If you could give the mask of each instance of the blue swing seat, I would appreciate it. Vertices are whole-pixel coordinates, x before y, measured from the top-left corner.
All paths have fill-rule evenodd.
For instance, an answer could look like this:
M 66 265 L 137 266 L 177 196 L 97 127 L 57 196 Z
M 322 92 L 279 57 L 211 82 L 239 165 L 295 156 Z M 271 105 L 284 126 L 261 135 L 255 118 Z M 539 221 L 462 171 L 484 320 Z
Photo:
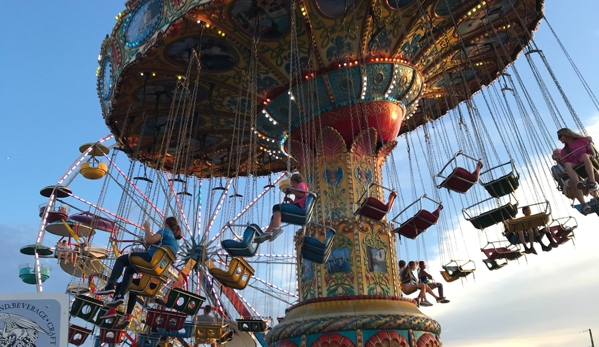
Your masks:
M 230 240 L 222 240 L 221 245 L 232 257 L 251 257 L 255 255 L 258 250 L 259 246 L 258 244 L 254 242 L 256 235 L 260 234 L 261 230 L 259 226 L 255 224 L 249 224 L 244 233 L 242 241 Z
M 310 260 L 317 263 L 325 263 L 328 259 L 332 250 L 333 240 L 336 233 L 334 229 L 331 228 L 327 231 L 324 242 L 321 242 L 318 238 L 312 237 L 304 237 L 303 243 L 301 251 L 303 258 Z
M 317 194 L 313 192 L 309 192 L 305 202 L 305 208 L 303 209 L 293 204 L 289 203 L 284 203 L 280 205 L 281 211 L 281 219 L 282 223 L 286 223 L 301 226 L 303 226 L 309 223 L 314 207 L 315 203 L 317 199 Z

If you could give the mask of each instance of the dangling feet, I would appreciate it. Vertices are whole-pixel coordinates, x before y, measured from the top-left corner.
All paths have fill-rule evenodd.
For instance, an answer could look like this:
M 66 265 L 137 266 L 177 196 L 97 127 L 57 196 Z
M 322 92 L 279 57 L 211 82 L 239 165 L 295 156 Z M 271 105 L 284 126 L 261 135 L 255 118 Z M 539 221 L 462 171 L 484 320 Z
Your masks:
M 122 330 L 127 328 L 131 320 L 131 314 L 127 314 L 116 324 L 114 328 L 117 330 Z
M 117 293 L 113 296 L 113 300 L 106 305 L 109 307 L 117 307 L 122 304 L 124 303 L 124 295 L 121 293 Z
M 259 244 L 271 239 L 272 235 L 272 233 L 268 232 L 262 232 L 261 234 L 257 235 L 254 239 L 255 242 Z
M 101 290 L 95 292 L 94 294 L 97 295 L 109 295 L 114 294 L 115 290 L 114 288 L 114 284 L 110 283 L 107 283 L 105 287 Z
M 112 318 L 116 316 L 117 316 L 117 314 L 116 307 L 110 307 L 108 311 L 103 315 L 98 318 L 103 319 L 105 319 Z
M 541 248 L 543 252 L 548 252 L 552 250 L 552 247 L 546 246 L 543 244 L 541 244 Z
M 429 307 L 434 305 L 425 299 L 423 299 L 420 304 L 425 307 Z
M 279 227 L 280 228 L 274 228 L 272 234 L 272 235 L 269 241 L 271 242 L 275 240 L 283 231 L 283 229 Z
M 448 303 L 451 301 L 449 300 L 444 297 L 440 297 L 436 299 L 437 303 Z
M 587 215 L 591 213 L 592 211 L 591 207 L 587 204 L 584 204 L 582 207 L 582 213 L 585 215 Z
M 532 246 L 529 248 L 528 249 L 525 245 L 525 249 L 524 253 L 529 254 L 533 254 L 537 255 L 537 253 L 535 249 L 534 250 L 534 246 Z

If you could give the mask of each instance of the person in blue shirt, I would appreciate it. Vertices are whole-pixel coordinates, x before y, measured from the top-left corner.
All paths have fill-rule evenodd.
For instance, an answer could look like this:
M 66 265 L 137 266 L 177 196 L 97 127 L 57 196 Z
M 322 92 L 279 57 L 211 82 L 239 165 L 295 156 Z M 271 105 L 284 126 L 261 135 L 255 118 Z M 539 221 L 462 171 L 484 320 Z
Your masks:
M 145 252 L 134 252 L 120 256 L 115 262 L 110 276 L 104 289 L 95 292 L 96 295 L 107 295 L 114 294 L 112 302 L 108 303 L 107 306 L 112 307 L 116 307 L 124 302 L 124 295 L 128 290 L 134 275 L 138 271 L 132 265 L 129 256 L 135 256 L 141 258 L 146 261 L 151 261 L 153 255 L 159 246 L 167 246 L 175 255 L 179 249 L 178 240 L 182 238 L 181 230 L 175 217 L 169 217 L 165 219 L 164 228 L 155 233 L 152 233 L 149 221 L 144 222 L 143 227 L 145 233 L 144 242 L 151 247 Z M 117 292 L 115 292 L 115 286 L 119 278 L 123 273 L 123 278 Z

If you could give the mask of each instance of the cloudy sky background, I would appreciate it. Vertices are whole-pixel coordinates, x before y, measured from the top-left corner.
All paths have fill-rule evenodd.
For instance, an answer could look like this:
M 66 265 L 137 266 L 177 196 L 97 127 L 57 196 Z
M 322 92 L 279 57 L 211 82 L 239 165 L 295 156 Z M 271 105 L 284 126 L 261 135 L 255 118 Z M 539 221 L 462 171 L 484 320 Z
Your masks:
M 96 69 L 100 43 L 114 25 L 114 16 L 124 8 L 121 0 L 98 2 L 57 1 L 6 2 L 3 6 L 4 23 L 0 42 L 3 48 L 0 57 L 0 113 L 4 130 L 0 141 L 0 185 L 5 195 L 0 204 L 0 234 L 3 244 L 0 293 L 34 292 L 36 287 L 23 284 L 18 277 L 18 265 L 32 260 L 18 252 L 19 247 L 34 242 L 39 222 L 37 206 L 45 200 L 38 193 L 42 187 L 55 183 L 77 156 L 80 144 L 98 139 L 108 133 L 101 116 L 96 91 Z M 440 322 L 443 328 L 442 339 L 445 346 L 536 346 L 590 346 L 587 328 L 594 329 L 599 335 L 599 307 L 597 266 L 598 216 L 577 217 L 576 246 L 569 243 L 551 252 L 529 257 L 493 273 L 485 269 L 478 252 L 481 245 L 478 237 L 464 237 L 459 240 L 477 262 L 476 280 L 446 284 L 446 294 L 453 301 L 446 305 L 436 305 L 422 311 Z M 592 88 L 597 91 L 597 42 L 599 38 L 595 15 L 599 10 L 599 3 L 593 1 L 547 1 L 546 15 Z M 572 101 L 590 134 L 599 140 L 599 115 L 585 96 L 578 92 L 576 78 L 560 71 L 571 71 L 546 26 L 542 24 L 535 38 L 540 48 L 544 50 L 566 91 L 573 90 Z M 46 292 L 63 292 L 71 278 L 55 266 L 52 276 L 44 285 Z M 431 273 L 438 273 L 441 260 L 434 238 L 426 243 Z M 90 186 L 81 196 L 98 196 L 97 186 Z M 472 235 L 473 229 L 464 222 L 462 229 Z M 567 210 L 567 200 L 559 198 L 563 206 L 555 209 Z M 412 247 L 409 258 L 415 258 L 419 252 Z M 397 165 L 401 165 L 403 156 L 399 152 L 396 156 Z M 404 245 L 399 249 L 406 255 Z

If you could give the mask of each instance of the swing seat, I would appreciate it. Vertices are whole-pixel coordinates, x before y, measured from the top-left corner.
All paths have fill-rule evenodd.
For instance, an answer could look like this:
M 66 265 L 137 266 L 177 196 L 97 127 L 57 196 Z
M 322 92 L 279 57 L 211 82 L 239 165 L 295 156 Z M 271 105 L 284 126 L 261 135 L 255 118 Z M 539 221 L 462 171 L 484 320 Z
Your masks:
M 139 272 L 145 274 L 152 276 L 161 276 L 165 271 L 171 263 L 175 262 L 175 255 L 169 247 L 165 246 L 160 246 L 155 252 L 152 257 L 152 259 L 148 262 L 139 257 L 135 256 L 130 256 L 129 259 L 134 268 Z
M 471 274 L 473 274 L 476 269 L 473 261 L 469 260 L 462 264 L 460 264 L 456 261 L 450 261 L 447 265 L 443 266 L 443 270 L 440 272 L 445 281 L 449 283 L 458 280 L 456 279 L 464 278 Z
M 70 215 L 69 219 L 80 223 L 91 228 L 108 232 L 112 233 L 116 231 L 116 223 L 113 221 L 103 217 L 93 214 L 89 212 L 81 212 L 81 213 Z
M 160 328 L 157 329 L 159 335 L 162 336 L 166 336 L 185 339 L 192 338 L 195 327 L 195 324 L 191 322 L 185 322 L 183 327 L 184 328 L 177 331 L 170 331 Z
M 123 330 L 105 329 L 100 329 L 100 334 L 98 338 L 98 340 L 102 343 L 117 344 L 121 343 L 125 335 L 125 331 Z
M 229 325 L 199 323 L 195 323 L 195 328 L 194 335 L 196 343 L 205 344 L 209 343 L 216 340 L 220 340 L 224 335 L 224 329 Z
M 488 259 L 484 259 L 483 262 L 487 267 L 490 271 L 498 270 L 499 269 L 507 265 L 508 261 L 505 259 L 498 260 Z
M 591 213 L 595 213 L 599 215 L 599 205 L 596 200 L 589 200 L 591 201 L 587 202 L 587 205 L 591 207 Z M 582 206 L 581 204 L 573 205 L 573 207 L 577 209 L 582 215 L 584 215 L 583 211 Z
M 116 310 L 117 315 L 112 317 L 106 318 L 99 318 L 106 314 L 111 308 L 105 307 L 101 307 L 98 312 L 96 318 L 93 323 L 97 326 L 102 329 L 113 329 L 117 324 L 124 316 L 124 312 Z
M 81 163 L 79 171 L 81 175 L 87 179 L 94 180 L 100 179 L 105 176 L 108 170 L 107 165 L 102 162 L 98 162 L 96 166 L 92 166 L 92 163 L 88 162 Z
M 491 226 L 504 221 L 515 218 L 518 212 L 518 204 L 513 204 L 510 202 L 500 207 L 483 213 L 478 216 L 468 219 L 467 220 L 471 222 L 474 227 L 480 230 L 484 229 Z
M 195 316 L 199 310 L 206 298 L 196 294 L 178 288 L 174 288 L 169 291 L 165 305 L 167 308 L 171 308 L 188 315 Z
M 168 311 L 161 309 L 147 309 L 147 313 L 145 321 L 145 324 L 153 328 L 160 328 L 164 329 L 168 331 L 177 331 L 183 328 L 187 314 L 174 311 Z
M 76 317 L 80 318 L 90 323 L 94 323 L 96 314 L 104 305 L 102 301 L 88 296 L 82 295 L 78 295 L 75 299 L 70 309 L 70 315 Z
M 309 192 L 305 202 L 305 208 L 303 209 L 293 204 L 289 203 L 283 203 L 280 205 L 281 209 L 281 219 L 282 223 L 286 223 L 301 226 L 307 225 L 310 220 L 314 207 L 316 201 L 318 197 L 316 193 L 312 192 Z
M 498 260 L 502 259 L 511 260 L 515 260 L 519 258 L 524 254 L 514 247 L 507 246 L 509 247 L 494 247 L 490 248 L 482 249 L 481 250 L 486 256 L 489 260 Z
M 417 286 L 412 287 L 410 290 L 407 290 L 405 289 L 403 283 L 401 286 L 402 291 L 404 295 L 410 295 L 414 293 L 419 290 Z
M 465 169 L 460 167 L 456 167 L 449 175 L 444 181 L 437 186 L 439 188 L 446 188 L 453 191 L 460 193 L 466 193 L 474 184 L 478 182 L 481 170 L 483 166 L 482 162 L 479 161 L 476 166 L 475 170 L 472 172 L 470 172 Z
M 267 329 L 267 325 L 265 320 L 261 319 L 237 319 L 238 329 L 243 332 L 259 332 L 261 333 L 266 331 Z
M 363 202 L 358 210 L 353 214 L 355 215 L 359 214 L 368 218 L 379 221 L 383 219 L 388 212 L 390 211 L 397 196 L 397 192 L 391 191 L 388 198 L 388 202 L 386 204 L 377 199 L 373 197 L 369 197 Z
M 259 246 L 257 243 L 254 243 L 254 237 L 262 232 L 259 226 L 255 224 L 250 224 L 247 228 L 244 233 L 242 241 L 230 240 L 225 240 L 221 242 L 221 246 L 233 257 L 251 257 L 255 255 L 258 250 Z
M 68 337 L 68 343 L 76 346 L 80 346 L 85 343 L 88 337 L 92 332 L 92 330 L 87 329 L 83 327 L 73 324 L 69 324 Z
M 421 209 L 411 218 L 404 222 L 397 228 L 393 231 L 403 236 L 411 239 L 415 239 L 418 235 L 426 231 L 431 226 L 436 224 L 439 218 L 440 212 L 444 206 L 440 205 L 432 212 L 426 211 L 428 210 Z
M 588 177 L 584 163 L 577 165 L 574 169 L 577 174 L 583 179 L 587 179 Z M 599 161 L 596 156 L 592 155 L 590 159 L 593 166 L 595 170 L 599 171 Z
M 139 334 L 138 336 L 137 343 L 139 347 L 157 347 L 160 341 L 161 337 L 161 335 L 157 334 L 149 333 L 151 334 Z
M 139 280 L 138 285 L 133 282 L 130 286 L 129 291 L 138 295 L 139 296 L 150 297 L 154 297 L 162 287 L 167 280 L 167 278 L 162 276 L 154 276 L 143 274 Z
M 235 289 L 244 289 L 247 285 L 251 277 L 255 271 L 251 266 L 244 258 L 233 257 L 230 262 L 227 270 L 223 270 L 216 267 L 212 261 L 213 260 L 208 260 L 206 264 L 211 275 L 223 285 Z
M 560 224 L 552 226 L 549 229 L 551 236 L 557 244 L 561 245 L 574 238 L 573 229 L 575 228 L 571 227 L 566 227 Z
M 332 250 L 333 241 L 336 233 L 335 229 L 329 228 L 326 234 L 324 242 L 321 242 L 318 238 L 312 237 L 304 237 L 302 246 L 301 251 L 303 257 L 314 262 L 322 264 L 326 262 L 328 259 Z
M 519 179 L 512 171 L 510 173 L 490 182 L 486 183 L 482 183 L 483 186 L 492 197 L 498 198 L 511 193 L 515 192 L 519 186 Z
M 511 219 L 504 220 L 505 228 L 512 232 L 524 231 L 545 226 L 549 223 L 550 217 L 550 213 L 541 212 L 532 215 Z

